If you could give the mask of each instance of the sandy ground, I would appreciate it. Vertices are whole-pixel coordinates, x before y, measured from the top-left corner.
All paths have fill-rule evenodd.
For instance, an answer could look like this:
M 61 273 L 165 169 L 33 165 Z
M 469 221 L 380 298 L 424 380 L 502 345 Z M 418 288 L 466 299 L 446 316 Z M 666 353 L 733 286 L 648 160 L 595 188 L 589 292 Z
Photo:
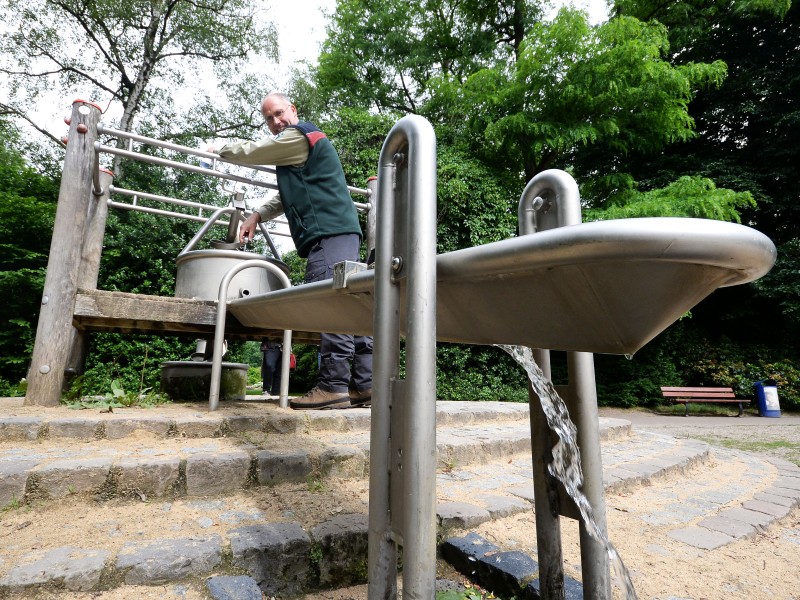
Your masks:
M 608 535 L 630 572 L 639 599 L 679 600 L 800 599 L 800 508 L 752 538 L 741 540 L 714 550 L 700 550 L 670 538 L 668 532 L 681 525 L 668 522 L 653 522 L 647 518 L 675 499 L 691 503 L 693 482 L 714 481 L 721 485 L 738 481 L 744 466 L 731 461 L 711 461 L 685 474 L 619 494 L 606 494 Z M 169 537 L 170 528 L 176 531 L 175 537 L 211 535 L 216 524 L 210 528 L 201 526 L 203 514 L 215 518 L 202 505 L 183 499 L 172 502 L 139 503 L 116 501 L 99 504 L 77 498 L 70 501 L 19 509 L 0 514 L 0 544 L 27 552 L 38 547 L 65 545 L 86 546 L 87 531 L 100 531 L 103 535 L 92 536 L 92 546 L 106 544 L 110 550 L 123 539 Z M 713 444 L 733 443 L 754 445 L 753 451 L 800 462 L 800 418 L 765 420 L 754 416 L 741 419 L 664 417 L 627 411 L 603 411 L 604 415 L 631 420 L 636 428 L 705 440 Z M 318 522 L 338 513 L 364 512 L 368 493 L 366 481 L 338 481 L 323 490 L 309 490 L 307 486 L 281 486 L 226 498 L 227 505 L 242 513 L 252 512 L 255 519 L 284 519 L 306 523 Z M 206 600 L 202 581 L 156 587 L 130 587 L 99 593 L 70 593 L 41 590 L 17 598 L 76 600 L 127 600 L 139 598 Z M 535 514 L 530 512 L 480 526 L 475 531 L 503 549 L 523 551 L 536 558 Z M 566 574 L 580 579 L 580 549 L 576 522 L 562 518 L 562 542 Z M 366 585 L 305 596 L 304 600 L 367 600 Z M 464 580 L 446 565 L 440 563 L 439 576 Z M 81 521 L 91 522 L 90 528 L 80 526 Z M 615 598 L 623 597 L 615 587 Z

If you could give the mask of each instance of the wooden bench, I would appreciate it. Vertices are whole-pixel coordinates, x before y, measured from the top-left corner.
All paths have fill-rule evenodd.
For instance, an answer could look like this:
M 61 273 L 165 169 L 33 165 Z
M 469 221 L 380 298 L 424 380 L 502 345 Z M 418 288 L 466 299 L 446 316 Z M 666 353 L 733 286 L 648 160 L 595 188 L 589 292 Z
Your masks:
M 736 398 L 732 388 L 728 387 L 661 387 L 662 396 L 673 403 L 682 403 L 686 406 L 685 416 L 688 416 L 688 406 L 690 402 L 695 403 L 736 403 L 739 407 L 739 416 L 743 416 L 743 404 L 750 403 L 749 399 Z

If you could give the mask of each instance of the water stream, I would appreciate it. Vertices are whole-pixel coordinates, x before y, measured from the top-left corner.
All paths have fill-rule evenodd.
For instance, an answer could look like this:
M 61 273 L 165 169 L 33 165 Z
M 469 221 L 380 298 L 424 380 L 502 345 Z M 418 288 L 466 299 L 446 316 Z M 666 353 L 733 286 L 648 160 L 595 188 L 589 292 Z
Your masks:
M 618 553 L 607 537 L 606 533 L 595 521 L 592 508 L 588 500 L 581 490 L 584 480 L 581 465 L 580 452 L 577 442 L 577 430 L 568 413 L 566 405 L 535 361 L 530 348 L 518 346 L 497 345 L 512 356 L 526 371 L 534 391 L 539 398 L 549 427 L 560 438 L 552 450 L 553 460 L 548 466 L 549 473 L 560 481 L 580 512 L 585 527 L 590 536 L 603 545 L 609 558 L 613 575 L 627 600 L 636 600 L 637 596 L 628 571 Z

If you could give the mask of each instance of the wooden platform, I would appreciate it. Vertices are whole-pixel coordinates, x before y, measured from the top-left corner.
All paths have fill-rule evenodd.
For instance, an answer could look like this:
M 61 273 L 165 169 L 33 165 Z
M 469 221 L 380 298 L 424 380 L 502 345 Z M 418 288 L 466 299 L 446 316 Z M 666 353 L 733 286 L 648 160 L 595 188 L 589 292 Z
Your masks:
M 213 337 L 216 323 L 217 304 L 212 301 L 145 295 L 111 291 L 78 289 L 73 316 L 73 325 L 77 328 L 89 331 L 104 331 L 129 334 L 138 333 L 185 335 L 198 335 L 202 337 Z M 226 320 L 226 338 L 261 341 L 264 337 L 279 341 L 283 339 L 283 330 L 259 327 L 245 327 L 232 315 L 228 314 Z M 319 333 L 293 331 L 293 343 L 319 343 Z

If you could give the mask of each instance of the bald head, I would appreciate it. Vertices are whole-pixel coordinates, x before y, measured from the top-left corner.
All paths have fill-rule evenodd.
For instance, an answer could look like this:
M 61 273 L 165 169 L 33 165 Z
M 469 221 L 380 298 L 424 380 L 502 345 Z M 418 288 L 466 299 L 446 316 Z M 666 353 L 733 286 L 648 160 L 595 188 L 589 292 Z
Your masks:
M 269 129 L 274 136 L 283 131 L 287 126 L 297 124 L 299 121 L 296 109 L 286 94 L 279 92 L 271 92 L 262 100 L 261 110 Z

